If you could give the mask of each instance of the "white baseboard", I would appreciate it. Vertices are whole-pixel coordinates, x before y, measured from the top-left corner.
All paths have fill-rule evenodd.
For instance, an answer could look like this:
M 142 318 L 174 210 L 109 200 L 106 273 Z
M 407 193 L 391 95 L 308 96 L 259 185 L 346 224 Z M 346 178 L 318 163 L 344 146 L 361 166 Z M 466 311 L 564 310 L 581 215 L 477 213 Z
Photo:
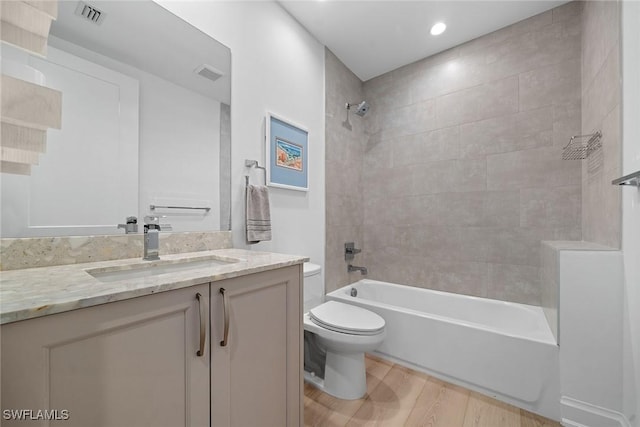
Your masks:
M 589 403 L 563 396 L 561 400 L 562 425 L 568 427 L 632 427 L 628 419 L 622 414 L 616 411 L 590 404 Z

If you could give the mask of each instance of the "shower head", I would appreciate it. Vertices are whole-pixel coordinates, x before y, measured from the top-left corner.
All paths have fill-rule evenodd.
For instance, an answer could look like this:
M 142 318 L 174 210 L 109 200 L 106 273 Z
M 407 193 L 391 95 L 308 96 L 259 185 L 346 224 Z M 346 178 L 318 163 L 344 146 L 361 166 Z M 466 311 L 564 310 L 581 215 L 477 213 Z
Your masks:
M 351 110 L 351 107 L 356 107 L 355 111 L 355 115 L 356 114 L 362 117 L 367 113 L 370 107 L 368 103 L 365 101 L 363 101 L 357 104 L 353 104 L 347 103 L 346 106 L 347 110 Z

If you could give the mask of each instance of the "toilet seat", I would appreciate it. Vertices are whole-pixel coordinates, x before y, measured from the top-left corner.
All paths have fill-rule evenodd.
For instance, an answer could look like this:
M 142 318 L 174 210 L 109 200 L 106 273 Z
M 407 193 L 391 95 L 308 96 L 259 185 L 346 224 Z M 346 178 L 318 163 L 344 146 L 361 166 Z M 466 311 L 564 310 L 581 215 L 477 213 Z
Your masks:
M 317 325 L 323 328 L 336 332 L 353 335 L 376 335 L 382 332 L 385 326 L 385 322 L 382 317 L 371 311 L 355 306 L 334 301 L 328 301 L 310 310 L 309 315 L 310 320 Z

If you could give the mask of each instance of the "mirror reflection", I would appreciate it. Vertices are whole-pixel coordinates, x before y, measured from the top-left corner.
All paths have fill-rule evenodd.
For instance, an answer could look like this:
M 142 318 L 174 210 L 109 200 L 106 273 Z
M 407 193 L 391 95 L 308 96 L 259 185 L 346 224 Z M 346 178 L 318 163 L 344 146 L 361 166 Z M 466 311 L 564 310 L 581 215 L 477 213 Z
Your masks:
M 27 174 L 2 173 L 2 237 L 19 237 L 106 234 L 124 234 L 125 228 L 116 227 L 130 216 L 136 216 L 140 225 L 145 215 L 158 215 L 171 231 L 206 231 L 230 229 L 230 89 L 231 75 L 230 50 L 152 1 L 60 1 L 57 20 L 51 26 L 46 57 L 30 54 L 2 43 L 2 73 L 62 92 L 61 127 L 46 131 L 46 148 Z

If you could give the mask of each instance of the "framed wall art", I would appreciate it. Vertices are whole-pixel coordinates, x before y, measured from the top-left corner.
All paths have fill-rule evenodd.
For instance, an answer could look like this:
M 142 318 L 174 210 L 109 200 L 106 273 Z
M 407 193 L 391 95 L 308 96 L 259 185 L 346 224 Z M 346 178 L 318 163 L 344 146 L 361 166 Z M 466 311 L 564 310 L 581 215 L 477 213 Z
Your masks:
M 282 188 L 301 191 L 308 191 L 308 172 L 309 162 L 308 139 L 308 131 L 299 125 L 295 125 L 288 121 L 271 113 L 267 113 L 266 122 L 266 153 L 267 185 Z

